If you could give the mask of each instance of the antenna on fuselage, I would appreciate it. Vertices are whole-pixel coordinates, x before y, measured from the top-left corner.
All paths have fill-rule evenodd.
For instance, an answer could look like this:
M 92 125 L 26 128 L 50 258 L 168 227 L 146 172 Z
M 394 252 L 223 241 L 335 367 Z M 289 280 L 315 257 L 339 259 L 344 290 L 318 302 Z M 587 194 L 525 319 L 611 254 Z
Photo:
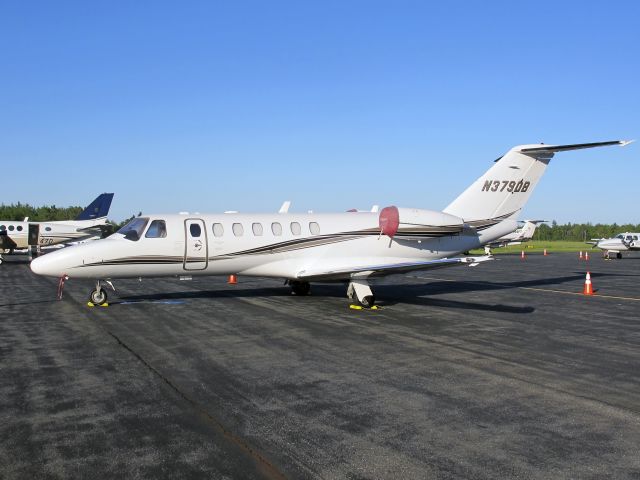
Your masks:
M 291 203 L 291 201 L 284 201 L 278 212 L 278 213 L 285 214 L 283 213 L 288 213 Z

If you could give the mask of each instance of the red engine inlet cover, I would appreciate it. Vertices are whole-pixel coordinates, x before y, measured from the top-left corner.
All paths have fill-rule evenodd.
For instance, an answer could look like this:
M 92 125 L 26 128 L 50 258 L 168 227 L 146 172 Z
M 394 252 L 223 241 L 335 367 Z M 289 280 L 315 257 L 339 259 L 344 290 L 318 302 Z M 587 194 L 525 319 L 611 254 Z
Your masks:
M 397 233 L 399 226 L 399 212 L 397 207 L 393 206 L 383 208 L 380 212 L 379 217 L 379 226 L 382 234 L 392 237 Z

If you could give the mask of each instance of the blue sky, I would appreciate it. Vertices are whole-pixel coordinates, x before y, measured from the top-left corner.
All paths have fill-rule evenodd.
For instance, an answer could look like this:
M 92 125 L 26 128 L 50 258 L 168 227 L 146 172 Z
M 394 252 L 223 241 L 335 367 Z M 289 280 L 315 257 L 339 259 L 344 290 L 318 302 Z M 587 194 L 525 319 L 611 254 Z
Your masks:
M 105 190 L 116 192 L 110 218 L 119 221 L 137 212 L 276 211 L 284 200 L 292 200 L 292 211 L 341 211 L 351 208 L 368 208 L 373 204 L 442 209 L 513 145 L 525 143 L 575 143 L 640 137 L 640 4 L 636 2 L 523 2 L 329 1 L 217 2 L 213 1 L 15 2 L 0 1 L 0 157 L 3 167 L 0 203 L 83 205 Z M 568 222 L 640 223 L 639 194 L 640 142 L 627 147 L 557 154 L 521 216 Z

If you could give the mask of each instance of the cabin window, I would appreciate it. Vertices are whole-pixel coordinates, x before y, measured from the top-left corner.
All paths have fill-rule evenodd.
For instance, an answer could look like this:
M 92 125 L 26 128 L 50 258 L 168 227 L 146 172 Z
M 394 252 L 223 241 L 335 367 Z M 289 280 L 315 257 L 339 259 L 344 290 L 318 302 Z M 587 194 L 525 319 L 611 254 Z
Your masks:
M 52 228 L 48 226 L 46 228 L 45 226 L 45 231 L 46 231 L 48 232 L 52 230 Z
M 271 226 L 272 232 L 274 235 L 275 236 L 281 236 L 282 234 L 282 225 L 278 222 L 274 222 Z
M 17 231 L 22 231 L 23 229 L 24 228 L 20 225 L 18 226 L 17 227 Z
M 16 228 L 12 225 L 10 225 L 8 229 L 10 231 L 12 231 Z
M 263 234 L 263 227 L 261 223 L 253 223 L 252 226 L 253 234 L 256 236 L 262 236 Z
M 189 227 L 190 233 L 192 237 L 196 238 L 201 236 L 202 231 L 201 226 L 197 223 L 191 223 Z
M 136 217 L 130 221 L 119 230 L 115 233 L 123 234 L 126 239 L 133 241 L 137 241 L 141 236 L 147 224 L 149 219 L 144 217 Z
M 0 231 L 4 231 L 6 230 L 6 226 L 4 225 L 0 225 Z
M 637 241 L 638 240 L 638 236 L 636 235 L 634 235 L 633 238 L 634 241 Z
M 232 229 L 235 236 L 238 237 L 243 235 L 244 231 L 242 224 L 238 223 L 234 223 L 232 226 Z
M 319 235 L 320 233 L 320 227 L 318 223 L 316 222 L 310 222 L 309 225 L 309 229 L 311 234 L 314 235 Z
M 212 229 L 213 227 L 213 232 L 214 236 L 218 237 L 222 237 L 224 234 L 224 228 L 222 224 L 220 223 L 214 223 Z
M 297 222 L 291 222 L 290 226 L 292 234 L 295 235 L 300 235 L 301 233 L 301 225 Z
M 167 237 L 166 224 L 164 220 L 155 220 L 151 222 L 151 223 L 146 233 L 145 238 L 163 238 Z

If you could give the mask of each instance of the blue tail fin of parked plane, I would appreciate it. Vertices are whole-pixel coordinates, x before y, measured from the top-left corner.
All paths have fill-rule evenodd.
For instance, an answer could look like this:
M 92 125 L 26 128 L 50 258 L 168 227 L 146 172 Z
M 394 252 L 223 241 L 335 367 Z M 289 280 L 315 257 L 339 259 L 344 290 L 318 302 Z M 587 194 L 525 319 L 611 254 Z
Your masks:
M 114 193 L 102 193 L 77 216 L 75 220 L 92 220 L 104 217 L 108 214 Z

